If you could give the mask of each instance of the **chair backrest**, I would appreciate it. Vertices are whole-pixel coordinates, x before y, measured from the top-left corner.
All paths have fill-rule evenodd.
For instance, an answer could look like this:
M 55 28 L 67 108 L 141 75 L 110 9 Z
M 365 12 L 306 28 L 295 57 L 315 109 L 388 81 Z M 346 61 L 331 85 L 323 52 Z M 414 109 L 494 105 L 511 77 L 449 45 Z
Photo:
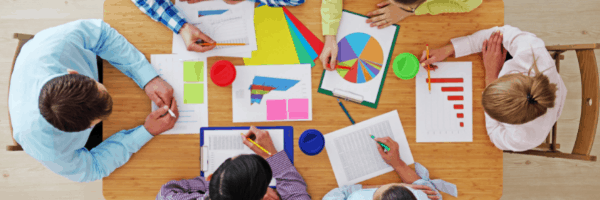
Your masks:
M 16 60 L 24 44 L 28 41 L 34 37 L 34 35 L 15 33 L 14 38 L 19 40 L 18 43 L 17 49 L 16 49 L 11 68 L 10 72 L 8 88 L 8 93 L 7 98 L 10 94 L 10 82 L 15 65 Z M 13 131 L 10 114 L 10 111 L 8 111 L 8 118 L 9 126 L 11 134 L 11 138 L 13 142 L 13 145 L 8 145 L 6 149 L 8 150 L 6 151 L 21 151 L 23 150 L 21 146 L 16 142 L 13 136 Z M 7 106 L 8 104 L 8 97 L 7 99 Z
M 599 78 L 596 58 L 595 57 L 594 49 L 599 48 L 600 44 L 593 44 L 595 45 L 585 49 L 575 49 L 579 63 L 582 85 L 582 98 L 581 117 L 576 141 L 573 149 L 572 154 L 589 155 L 591 151 L 596 133 L 597 123 L 598 125 L 599 107 Z

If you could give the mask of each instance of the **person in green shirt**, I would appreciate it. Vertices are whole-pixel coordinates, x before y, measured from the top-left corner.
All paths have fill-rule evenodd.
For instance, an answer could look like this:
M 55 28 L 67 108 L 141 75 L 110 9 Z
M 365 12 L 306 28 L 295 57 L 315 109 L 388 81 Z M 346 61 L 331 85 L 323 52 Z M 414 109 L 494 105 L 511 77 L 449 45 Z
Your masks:
M 436 15 L 442 13 L 457 13 L 470 12 L 479 6 L 483 0 L 385 0 L 376 5 L 379 9 L 372 11 L 367 14 L 370 18 L 366 22 L 371 24 L 371 27 L 377 27 L 381 29 L 399 22 L 405 18 L 412 15 L 423 15 L 427 14 Z M 334 70 L 337 64 L 337 57 L 338 49 L 336 37 L 337 31 L 342 14 L 343 0 L 323 0 L 321 9 L 323 34 L 325 39 L 325 45 L 320 57 L 324 68 L 328 70 Z

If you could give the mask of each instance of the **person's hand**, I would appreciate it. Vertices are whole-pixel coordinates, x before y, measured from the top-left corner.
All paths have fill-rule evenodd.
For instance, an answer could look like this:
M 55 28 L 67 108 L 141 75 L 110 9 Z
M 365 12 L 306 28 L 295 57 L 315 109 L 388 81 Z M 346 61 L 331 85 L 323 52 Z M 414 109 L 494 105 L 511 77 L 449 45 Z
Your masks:
M 181 2 L 194 3 L 205 1 L 208 1 L 206 0 L 180 0 Z
M 267 189 L 267 193 L 265 195 L 262 200 L 280 200 L 279 196 L 275 190 L 269 187 Z
M 410 187 L 416 190 L 420 190 L 427 194 L 428 198 L 431 200 L 439 200 L 438 192 L 434 191 L 434 190 L 427 186 L 421 185 L 411 185 L 407 187 Z
M 453 47 L 452 43 L 441 48 L 433 50 L 430 51 L 429 59 L 427 59 L 426 54 L 426 50 L 424 50 L 421 57 L 419 61 L 421 62 L 421 67 L 427 68 L 426 67 L 426 66 L 436 62 L 439 62 L 444 60 L 448 57 L 454 54 L 454 45 Z
M 243 143 L 256 153 L 258 155 L 266 159 L 277 153 L 277 151 L 274 146 L 268 131 L 262 130 L 260 130 L 253 126 L 252 125 L 249 131 L 249 132 L 242 136 Z M 272 154 L 270 155 L 269 155 L 249 141 L 245 138 L 249 138 L 251 139 L 270 153 Z
M 390 0 L 384 0 L 383 2 L 376 4 L 379 9 L 368 13 L 367 16 L 371 18 L 365 22 L 370 23 L 371 28 L 376 26 L 380 29 L 385 28 L 398 22 L 409 16 L 414 15 L 414 13 L 407 12 L 399 8 L 397 5 L 391 4 Z
M 323 50 L 320 56 L 320 59 L 323 65 L 323 68 L 327 70 L 332 71 L 336 69 L 337 65 L 337 61 L 338 47 L 335 35 L 326 35 L 325 38 L 325 42 Z
M 205 52 L 211 50 L 217 46 L 215 44 L 214 46 L 215 41 L 213 40 L 208 36 L 203 33 L 196 27 L 189 23 L 185 23 L 180 30 L 179 34 L 181 35 L 188 51 Z M 202 40 L 204 44 L 205 43 L 214 43 L 212 44 L 214 45 L 203 46 L 195 42 L 199 40 Z
M 482 55 L 485 69 L 486 73 L 486 76 L 491 76 L 497 78 L 499 73 L 502 68 L 507 55 L 507 50 L 502 47 L 503 36 L 501 32 L 497 31 L 492 33 L 489 39 L 483 42 L 482 51 Z
M 232 5 L 234 5 L 243 1 L 245 0 L 224 0 L 225 2 L 226 3 Z
M 149 82 L 148 82 L 144 88 L 145 91 L 148 97 L 159 107 L 167 106 L 171 105 L 172 101 L 174 101 L 173 98 L 173 88 L 165 81 L 161 78 L 157 76 Z
M 391 166 L 395 168 L 399 167 L 400 166 L 402 162 L 399 155 L 399 147 L 398 143 L 397 143 L 389 137 L 386 137 L 382 138 L 375 138 L 376 141 L 381 142 L 388 146 L 390 150 L 384 153 L 384 149 L 381 145 L 377 144 L 377 148 L 381 156 L 386 163 Z
M 149 114 L 146 119 L 144 126 L 149 133 L 154 136 L 158 135 L 174 127 L 175 124 L 179 116 L 176 100 L 172 100 L 171 109 L 173 113 L 174 113 L 176 117 L 172 117 L 168 112 L 169 106 L 166 105 Z

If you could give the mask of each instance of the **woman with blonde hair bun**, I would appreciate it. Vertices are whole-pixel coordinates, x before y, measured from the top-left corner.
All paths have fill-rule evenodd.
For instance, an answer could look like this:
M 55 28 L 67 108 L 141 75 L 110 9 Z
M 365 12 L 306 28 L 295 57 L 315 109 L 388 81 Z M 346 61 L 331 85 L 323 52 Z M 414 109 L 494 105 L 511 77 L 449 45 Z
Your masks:
M 430 59 L 425 60 L 425 53 L 421 59 L 421 66 L 441 61 L 452 55 L 459 57 L 481 52 L 485 69 L 485 77 L 486 87 L 482 95 L 482 103 L 485 113 L 487 132 L 492 142 L 501 150 L 524 151 L 534 148 L 543 142 L 562 112 L 567 92 L 566 87 L 556 68 L 554 61 L 546 49 L 543 41 L 531 33 L 522 31 L 512 26 L 506 25 L 476 32 L 472 35 L 452 39 L 450 45 L 430 51 Z

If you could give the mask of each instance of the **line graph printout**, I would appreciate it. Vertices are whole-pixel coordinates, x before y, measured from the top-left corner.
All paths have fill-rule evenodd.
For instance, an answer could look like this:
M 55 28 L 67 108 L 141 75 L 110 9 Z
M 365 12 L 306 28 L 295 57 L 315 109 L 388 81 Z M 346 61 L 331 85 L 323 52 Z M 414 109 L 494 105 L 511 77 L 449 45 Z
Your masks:
M 207 67 L 207 58 L 192 57 L 174 54 L 151 54 L 151 64 L 160 77 L 173 87 L 173 95 L 176 101 L 179 112 L 179 118 L 174 127 L 162 134 L 198 134 L 200 127 L 208 127 L 208 96 L 206 80 L 208 80 L 206 71 Z M 152 111 L 159 109 L 152 101 Z
M 472 71 L 472 62 L 441 62 L 433 64 L 438 66 L 438 69 L 430 71 L 431 83 L 431 93 L 428 88 L 427 70 L 421 68 L 415 79 L 416 83 L 416 122 L 417 142 L 472 142 L 473 138 L 473 128 Z
M 299 64 L 295 65 L 273 65 L 251 66 L 236 66 L 237 76 L 235 80 L 232 84 L 232 106 L 233 122 L 258 122 L 281 121 L 308 121 L 312 120 L 312 109 L 311 68 L 311 64 Z

